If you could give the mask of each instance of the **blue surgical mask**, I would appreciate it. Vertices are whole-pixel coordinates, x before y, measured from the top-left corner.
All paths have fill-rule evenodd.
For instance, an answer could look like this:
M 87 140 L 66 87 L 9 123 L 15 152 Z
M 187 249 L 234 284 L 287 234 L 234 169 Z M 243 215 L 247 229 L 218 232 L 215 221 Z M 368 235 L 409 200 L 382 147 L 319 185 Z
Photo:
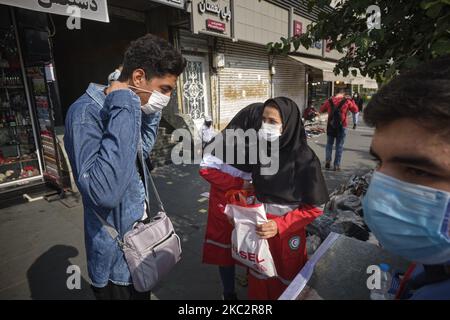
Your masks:
M 365 221 L 371 230 L 385 249 L 408 260 L 428 265 L 434 265 L 448 263 L 450 259 L 450 193 L 440 190 L 404 182 L 378 172 L 375 172 L 367 193 L 363 200 L 363 206 Z

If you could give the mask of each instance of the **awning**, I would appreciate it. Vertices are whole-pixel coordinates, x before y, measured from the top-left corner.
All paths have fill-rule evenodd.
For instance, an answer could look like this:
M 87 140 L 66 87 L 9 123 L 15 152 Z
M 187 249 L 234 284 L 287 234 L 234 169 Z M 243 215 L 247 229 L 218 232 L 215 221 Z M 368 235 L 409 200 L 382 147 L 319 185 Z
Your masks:
M 325 61 L 318 59 L 301 57 L 297 56 L 290 55 L 289 57 L 301 63 L 322 71 L 323 79 L 323 81 L 344 81 L 344 77 L 340 77 L 339 79 L 335 78 L 340 76 L 335 76 L 333 71 L 335 64 Z
M 350 83 L 350 77 L 345 77 L 341 75 L 335 75 L 333 70 L 337 64 L 331 62 L 325 61 L 318 59 L 301 57 L 292 55 L 289 56 L 297 61 L 322 71 L 323 81 L 331 81 L 329 82 L 339 81 L 347 83 Z
M 367 80 L 366 78 L 364 85 L 363 83 L 363 88 L 372 89 L 378 89 L 378 84 L 375 80 L 368 78 Z
M 376 80 L 373 79 L 366 76 L 362 76 L 359 71 L 360 70 L 352 68 L 351 70 L 355 70 L 357 71 L 357 75 L 355 78 L 353 75 L 349 75 L 348 77 L 350 80 L 349 84 L 350 83 L 353 85 L 361 85 L 364 87 L 362 88 L 373 89 L 378 89 L 378 85 L 376 81 Z
M 64 1 L 54 0 L 0 0 L 0 4 L 3 4 L 18 7 L 31 10 L 49 13 L 67 16 L 72 16 L 92 20 L 104 22 L 109 22 L 109 18 L 107 4 L 107 0 L 87 0 L 83 1 L 69 0 Z M 66 4 L 59 4 L 64 3 Z
M 345 77 L 341 74 L 337 75 L 334 74 L 334 70 L 336 63 L 331 62 L 318 59 L 302 57 L 298 56 L 290 55 L 289 57 L 303 64 L 305 64 L 322 72 L 323 81 L 331 81 L 329 82 L 340 81 L 349 84 L 358 85 L 362 85 L 366 88 L 372 88 L 377 89 L 378 87 L 376 81 L 370 78 L 360 75 L 359 70 L 356 77 L 350 74 Z

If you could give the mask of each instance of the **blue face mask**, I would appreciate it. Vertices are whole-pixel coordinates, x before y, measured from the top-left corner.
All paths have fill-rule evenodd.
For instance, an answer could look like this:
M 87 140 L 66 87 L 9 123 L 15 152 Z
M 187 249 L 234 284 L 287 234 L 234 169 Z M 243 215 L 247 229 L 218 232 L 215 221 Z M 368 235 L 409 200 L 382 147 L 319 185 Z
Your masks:
M 365 221 L 371 230 L 385 249 L 408 260 L 428 265 L 444 264 L 450 262 L 450 193 L 427 187 L 404 182 L 378 172 L 375 172 L 367 193 L 363 200 L 363 206 Z

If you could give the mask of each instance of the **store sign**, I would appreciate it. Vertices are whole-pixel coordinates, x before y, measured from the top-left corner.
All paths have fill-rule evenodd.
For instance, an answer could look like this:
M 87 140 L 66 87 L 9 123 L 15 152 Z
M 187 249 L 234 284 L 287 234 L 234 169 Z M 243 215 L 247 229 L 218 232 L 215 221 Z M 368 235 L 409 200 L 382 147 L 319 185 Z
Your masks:
M 153 0 L 151 1 L 155 2 L 168 5 L 174 7 L 182 9 L 186 8 L 185 7 L 185 0 Z
M 208 30 L 212 30 L 221 32 L 225 32 L 226 31 L 226 27 L 225 23 L 220 23 L 222 22 L 215 21 L 211 19 L 208 19 L 207 22 L 207 28 Z
M 192 23 L 193 33 L 219 34 L 225 37 L 231 37 L 231 23 L 232 17 L 231 0 L 192 0 Z
M 302 22 L 295 20 L 294 23 L 294 36 L 298 36 L 302 35 L 303 31 L 303 26 Z
M 13 0 L 0 0 L 0 4 L 3 4 L 18 7 L 31 10 L 49 13 L 67 16 L 72 16 L 74 7 L 80 18 L 104 22 L 109 22 L 109 18 L 106 0 L 19 0 L 21 1 Z

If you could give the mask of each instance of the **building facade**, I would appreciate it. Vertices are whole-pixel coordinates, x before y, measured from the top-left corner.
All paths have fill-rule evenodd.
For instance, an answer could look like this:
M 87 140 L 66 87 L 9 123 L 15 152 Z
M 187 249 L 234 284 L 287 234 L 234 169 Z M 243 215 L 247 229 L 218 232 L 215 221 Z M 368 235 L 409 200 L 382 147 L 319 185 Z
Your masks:
M 318 8 L 309 13 L 305 1 L 276 0 L 105 0 L 87 1 L 92 5 L 83 13 L 79 28 L 68 28 L 69 5 L 50 2 L 53 6 L 39 7 L 36 1 L 0 0 L 1 28 L 0 66 L 1 70 L 0 121 L 0 190 L 26 185 L 30 180 L 51 183 L 61 190 L 73 187 L 67 180 L 70 170 L 64 159 L 64 149 L 61 145 L 65 116 L 70 106 L 85 90 L 90 82 L 106 84 L 108 75 L 121 63 L 124 51 L 129 42 L 147 33 L 151 33 L 167 39 L 181 51 L 188 61 L 186 70 L 179 79 L 177 89 L 163 115 L 161 135 L 170 134 L 175 128 L 186 127 L 196 137 L 205 117 L 210 115 L 216 129 L 223 129 L 239 110 L 254 102 L 263 102 L 271 97 L 286 96 L 294 100 L 302 110 L 309 103 L 318 104 L 334 93 L 334 88 L 374 87 L 374 83 L 361 77 L 344 77 L 334 75 L 333 70 L 336 62 L 342 55 L 335 51 L 328 50 L 325 41 L 319 41 L 309 50 L 302 48 L 292 56 L 270 56 L 266 48 L 267 43 L 303 33 L 317 18 Z M 168 153 L 170 148 L 161 144 L 161 150 Z M 163 137 L 160 141 L 169 141 Z

